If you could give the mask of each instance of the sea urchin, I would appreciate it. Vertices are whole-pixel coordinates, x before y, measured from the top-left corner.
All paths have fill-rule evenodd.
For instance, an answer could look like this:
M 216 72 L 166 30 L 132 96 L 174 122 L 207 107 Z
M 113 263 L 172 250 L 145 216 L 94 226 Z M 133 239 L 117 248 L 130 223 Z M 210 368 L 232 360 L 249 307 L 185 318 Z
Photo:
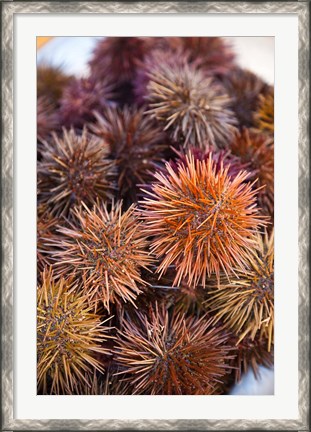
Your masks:
M 97 203 L 91 210 L 85 205 L 80 209 L 76 208 L 73 212 L 75 221 L 70 228 L 60 228 L 59 232 L 63 234 L 63 239 L 60 245 L 55 242 L 55 246 L 63 248 L 60 252 L 55 252 L 54 257 L 58 274 L 75 274 L 83 280 L 83 290 L 88 296 L 89 301 L 101 301 L 108 311 L 110 302 L 129 301 L 133 303 L 136 297 L 141 291 L 140 287 L 147 285 L 141 277 L 140 272 L 142 268 L 146 268 L 151 262 L 147 249 L 148 243 L 141 231 L 141 225 L 136 214 L 135 206 L 131 206 L 126 212 L 122 213 L 122 201 L 112 205 L 109 213 L 106 205 Z
M 238 343 L 248 335 L 253 341 L 257 335 L 265 337 L 267 341 L 268 351 L 270 351 L 273 340 L 274 314 L 274 235 L 273 232 L 269 237 L 266 233 L 263 239 L 260 233 L 257 234 L 254 249 L 250 251 L 248 269 L 243 271 L 237 269 L 236 274 L 229 282 L 224 278 L 221 282 L 215 281 L 214 286 L 210 288 L 207 304 L 211 312 L 215 314 L 215 321 L 222 320 L 222 323 L 235 332 L 238 337 Z
M 73 130 L 68 131 L 64 129 L 62 137 L 53 136 L 53 140 L 45 145 L 42 151 L 42 159 L 38 164 L 38 202 L 48 205 L 51 213 L 56 216 L 69 215 L 69 211 L 72 206 L 79 204 L 83 201 L 87 204 L 92 204 L 99 198 L 109 202 L 113 197 L 115 187 L 114 182 L 115 174 L 116 170 L 113 162 L 107 158 L 109 151 L 108 146 L 101 140 L 94 136 L 89 135 L 85 129 L 81 136 L 76 134 Z
M 129 196 L 136 202 L 137 184 L 144 184 L 151 180 L 152 175 L 149 173 L 154 170 L 163 157 L 163 152 L 167 145 L 165 145 L 165 135 L 159 126 L 155 125 L 154 122 L 144 115 L 143 109 L 130 108 L 124 107 L 123 110 L 111 108 L 107 108 L 101 116 L 98 112 L 95 114 L 97 121 L 91 128 L 92 132 L 103 139 L 109 145 L 110 151 L 110 157 L 116 161 L 118 172 L 118 184 L 119 194 L 121 198 Z
M 155 310 L 150 310 L 149 314 L 145 315 L 138 312 L 135 320 L 124 321 L 124 326 L 117 336 L 116 345 L 116 360 L 123 370 L 124 380 L 130 382 L 133 387 L 133 394 L 160 394 L 164 395 L 201 394 L 211 394 L 218 393 L 220 384 L 225 375 L 230 371 L 229 360 L 233 357 L 231 347 L 227 345 L 228 335 L 219 327 L 212 327 L 209 320 L 204 316 L 200 319 L 193 317 L 186 319 L 184 315 L 176 314 L 170 316 L 167 310 L 156 306 Z
M 206 78 L 202 72 L 193 66 L 185 65 L 178 65 L 172 66 L 168 64 L 160 66 L 149 73 L 150 79 L 147 89 L 147 100 L 149 104 L 148 114 L 164 125 L 164 129 L 169 131 L 173 140 L 184 143 L 185 147 L 189 145 L 200 147 L 207 141 L 215 147 L 227 147 L 235 129 L 236 119 L 229 107 L 230 100 L 221 87 L 213 82 L 211 78 Z
M 245 268 L 248 254 L 248 248 L 253 246 L 252 235 L 260 225 L 264 225 L 265 218 L 259 215 L 256 205 L 256 191 L 252 190 L 252 185 L 244 182 L 249 173 L 241 172 L 232 181 L 228 175 L 228 169 L 221 169 L 216 172 L 216 166 L 211 157 L 206 161 L 194 160 L 193 155 L 189 154 L 186 158 L 186 164 L 179 164 L 177 173 L 168 162 L 166 166 L 167 172 L 159 172 L 154 174 L 157 182 L 153 184 L 151 191 L 145 191 L 148 197 L 142 202 L 146 234 L 153 237 L 151 241 L 151 249 L 157 257 L 164 257 L 157 271 L 161 274 L 165 272 L 171 264 L 176 264 L 177 273 L 173 284 L 179 285 L 182 278 L 186 278 L 187 283 L 197 285 L 200 281 L 204 287 L 206 278 L 215 272 L 218 278 L 221 270 L 228 274 L 232 271 L 235 265 Z
M 38 287 L 37 300 L 38 304 L 37 343 L 38 371 L 38 390 L 44 394 L 72 394 L 79 386 L 81 381 L 90 387 L 90 382 L 87 376 L 95 369 L 103 371 L 101 364 L 96 358 L 96 353 L 105 354 L 111 353 L 101 346 L 107 336 L 108 328 L 104 326 L 99 316 L 93 313 L 88 305 L 86 297 L 81 296 L 77 288 L 77 283 L 72 280 L 62 279 L 54 280 L 51 270 L 45 270 L 42 276 L 42 285 Z

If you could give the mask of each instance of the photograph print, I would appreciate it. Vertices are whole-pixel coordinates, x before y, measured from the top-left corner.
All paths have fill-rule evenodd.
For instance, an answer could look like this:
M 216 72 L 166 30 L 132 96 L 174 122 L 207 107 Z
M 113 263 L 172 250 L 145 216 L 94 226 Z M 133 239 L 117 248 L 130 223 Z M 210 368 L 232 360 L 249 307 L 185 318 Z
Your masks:
M 274 38 L 212 37 L 37 37 L 37 395 L 196 395 L 273 394 L 274 334 Z

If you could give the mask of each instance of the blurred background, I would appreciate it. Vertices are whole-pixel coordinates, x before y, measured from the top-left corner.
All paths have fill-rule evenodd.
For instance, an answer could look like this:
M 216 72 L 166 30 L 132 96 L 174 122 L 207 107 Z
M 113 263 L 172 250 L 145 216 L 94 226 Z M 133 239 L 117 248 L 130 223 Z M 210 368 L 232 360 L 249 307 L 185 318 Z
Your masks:
M 38 50 L 37 59 L 38 63 L 47 63 L 57 66 L 62 65 L 65 72 L 79 76 L 83 76 L 87 74 L 87 63 L 90 58 L 96 42 L 101 37 L 37 37 L 37 44 Z M 240 66 L 248 69 L 257 74 L 269 84 L 274 84 L 274 37 L 228 37 L 226 38 L 231 44 L 234 51 L 237 55 L 237 61 Z

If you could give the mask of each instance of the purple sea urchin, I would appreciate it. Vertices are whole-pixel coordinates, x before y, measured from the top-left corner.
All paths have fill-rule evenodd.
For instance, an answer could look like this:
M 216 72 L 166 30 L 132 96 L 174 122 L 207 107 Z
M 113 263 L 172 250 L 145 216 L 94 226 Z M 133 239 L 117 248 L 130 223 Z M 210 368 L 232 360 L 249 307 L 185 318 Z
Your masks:
M 255 74 L 247 70 L 236 67 L 227 74 L 222 76 L 220 80 L 231 100 L 230 107 L 234 112 L 238 120 L 240 127 L 250 127 L 254 126 L 254 114 L 258 108 L 260 95 L 268 92 L 269 86 Z
M 130 196 L 136 202 L 137 184 L 143 184 L 151 180 L 152 176 L 150 172 L 155 170 L 156 166 L 163 159 L 163 152 L 167 147 L 165 140 L 165 135 L 159 126 L 155 125 L 150 119 L 145 116 L 143 109 L 130 108 L 124 107 L 123 110 L 111 108 L 105 110 L 104 115 L 96 114 L 96 124 L 90 128 L 94 134 L 102 138 L 109 145 L 110 151 L 110 156 L 115 160 L 118 170 L 118 187 L 120 197 Z
M 96 110 L 100 112 L 111 103 L 110 101 L 113 96 L 113 85 L 108 75 L 101 81 L 89 78 L 72 79 L 66 88 L 60 101 L 60 106 L 59 113 L 62 126 L 69 127 L 73 127 L 82 129 L 86 123 L 94 121 L 94 116 L 93 111 Z
M 178 158 L 170 162 L 173 168 L 175 167 L 176 173 L 178 170 L 177 168 L 179 164 L 187 165 L 187 161 L 186 157 L 187 153 L 193 155 L 194 161 L 198 160 L 207 162 L 210 157 L 215 164 L 216 169 L 216 173 L 223 169 L 228 169 L 228 176 L 233 180 L 241 171 L 245 171 L 249 172 L 248 180 L 254 179 L 254 173 L 251 172 L 250 167 L 250 162 L 242 162 L 240 158 L 232 153 L 230 149 L 212 149 L 207 144 L 206 149 L 201 149 L 194 147 L 190 147 L 187 152 L 183 151 L 175 151 Z
M 207 74 L 212 75 L 218 73 L 225 73 L 230 72 L 234 65 L 235 56 L 229 43 L 224 38 L 218 37 L 172 37 L 166 39 L 170 48 L 173 50 L 182 50 L 190 54 L 189 62 L 196 62 Z
M 144 57 L 153 42 L 154 38 L 140 37 L 108 37 L 101 40 L 97 45 L 93 53 L 93 55 L 89 63 L 92 77 L 93 76 L 100 80 L 109 74 L 115 83 L 120 83 L 132 80 L 136 72 L 137 65 Z

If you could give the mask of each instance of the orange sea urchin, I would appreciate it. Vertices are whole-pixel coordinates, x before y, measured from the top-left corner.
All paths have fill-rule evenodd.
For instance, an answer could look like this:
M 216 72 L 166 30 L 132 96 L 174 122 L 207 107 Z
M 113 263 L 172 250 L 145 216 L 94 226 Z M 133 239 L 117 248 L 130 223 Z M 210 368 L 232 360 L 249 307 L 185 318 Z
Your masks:
M 256 231 L 258 227 L 265 224 L 265 218 L 259 215 L 256 203 L 256 191 L 252 190 L 252 185 L 244 182 L 248 175 L 245 171 L 240 173 L 234 178 L 230 180 L 227 169 L 220 168 L 216 173 L 216 167 L 211 155 L 207 161 L 194 160 L 193 155 L 189 154 L 186 158 L 186 163 L 178 165 L 177 173 L 168 162 L 166 166 L 167 172 L 159 172 L 154 175 L 157 181 L 152 187 L 151 191 L 144 191 L 148 196 L 142 203 L 144 209 L 145 227 L 146 234 L 153 237 L 151 241 L 151 249 L 157 257 L 164 257 L 158 269 L 159 274 L 164 273 L 171 264 L 175 264 L 177 271 L 174 284 L 179 285 L 182 278 L 186 278 L 187 283 L 196 285 L 200 282 L 205 286 L 206 277 L 215 272 L 218 278 L 221 270 L 228 274 L 232 271 L 235 265 L 245 268 L 248 250 L 253 244 L 252 234 Z

